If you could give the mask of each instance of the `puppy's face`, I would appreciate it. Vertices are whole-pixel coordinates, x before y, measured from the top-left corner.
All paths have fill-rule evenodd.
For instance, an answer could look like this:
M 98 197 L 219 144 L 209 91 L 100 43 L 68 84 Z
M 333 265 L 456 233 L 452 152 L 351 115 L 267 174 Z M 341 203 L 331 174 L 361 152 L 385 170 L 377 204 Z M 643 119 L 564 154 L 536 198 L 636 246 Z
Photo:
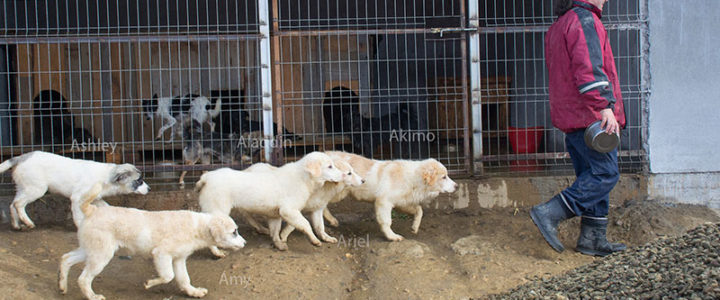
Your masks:
M 143 99 L 142 102 L 143 111 L 147 120 L 152 120 L 154 115 L 157 101 L 157 94 L 154 94 L 152 99 Z
M 431 190 L 436 191 L 443 193 L 450 193 L 454 192 L 458 185 L 448 176 L 448 172 L 444 165 L 434 159 L 428 159 L 423 162 L 423 166 L 421 167 L 422 175 L 425 184 L 429 186 Z
M 216 246 L 223 248 L 228 248 L 234 250 L 238 250 L 244 247 L 246 242 L 244 238 L 240 236 L 237 230 L 237 226 L 233 220 L 229 216 L 219 215 L 214 215 L 211 220 L 209 226 L 210 233 L 214 241 Z
M 330 157 L 326 154 L 319 152 L 313 152 L 308 154 L 303 158 L 306 171 L 308 171 L 314 179 L 321 181 L 339 182 L 343 180 L 343 174 L 335 165 Z
M 129 164 L 118 165 L 115 170 L 115 174 L 112 179 L 113 184 L 120 186 L 125 192 L 130 193 L 135 193 L 144 195 L 148 193 L 150 189 L 149 185 L 144 181 L 142 175 L 133 165 Z
M 365 182 L 365 180 L 355 172 L 353 168 L 348 163 L 343 160 L 339 159 L 334 159 L 335 166 L 342 172 L 343 176 L 342 182 L 349 186 L 358 186 Z

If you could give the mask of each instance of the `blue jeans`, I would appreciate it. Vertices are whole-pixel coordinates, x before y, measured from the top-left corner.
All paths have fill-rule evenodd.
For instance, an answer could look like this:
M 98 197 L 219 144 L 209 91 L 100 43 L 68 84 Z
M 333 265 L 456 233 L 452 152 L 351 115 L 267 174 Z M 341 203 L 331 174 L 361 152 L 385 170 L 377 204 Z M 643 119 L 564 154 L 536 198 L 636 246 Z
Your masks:
M 574 169 L 576 176 L 576 180 L 572 185 L 561 192 L 564 199 L 567 204 L 577 216 L 598 217 L 607 217 L 609 208 L 609 194 L 619 180 L 619 172 L 617 158 L 617 149 L 607 153 L 600 153 L 588 147 L 584 141 L 584 131 L 580 130 L 572 133 L 567 133 L 565 138 L 567 150 L 572 160 Z

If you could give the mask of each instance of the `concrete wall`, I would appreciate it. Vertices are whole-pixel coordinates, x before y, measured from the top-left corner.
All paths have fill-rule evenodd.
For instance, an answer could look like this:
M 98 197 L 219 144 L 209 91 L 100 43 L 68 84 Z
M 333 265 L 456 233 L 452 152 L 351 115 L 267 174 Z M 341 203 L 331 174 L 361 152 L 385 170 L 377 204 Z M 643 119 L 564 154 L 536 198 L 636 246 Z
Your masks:
M 682 0 L 649 0 L 650 61 L 652 82 L 649 103 L 649 147 L 650 171 L 654 174 L 649 181 L 650 196 L 674 198 L 681 202 L 700 203 L 713 207 L 720 207 L 720 153 L 717 149 L 720 133 L 716 128 L 720 117 L 718 99 L 720 92 L 716 74 L 720 63 L 720 40 L 717 36 L 717 29 L 720 24 L 717 14 L 720 9 L 720 1 Z
M 652 81 L 652 93 L 649 100 L 649 133 L 650 169 L 652 173 L 720 172 L 720 153 L 717 149 L 720 133 L 717 127 L 720 116 L 720 86 L 717 81 L 717 71 L 720 66 L 720 40 L 716 31 L 720 23 L 716 13 L 720 10 L 720 1 L 682 0 L 651 0 L 649 4 L 650 34 L 650 61 Z

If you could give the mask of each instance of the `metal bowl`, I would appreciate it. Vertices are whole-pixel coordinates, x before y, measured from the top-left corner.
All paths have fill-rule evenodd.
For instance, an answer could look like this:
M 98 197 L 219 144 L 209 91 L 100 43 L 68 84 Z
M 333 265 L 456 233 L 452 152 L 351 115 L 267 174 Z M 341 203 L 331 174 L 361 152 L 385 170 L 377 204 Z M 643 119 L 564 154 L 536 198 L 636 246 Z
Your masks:
M 584 135 L 584 139 L 587 146 L 594 150 L 598 152 L 605 153 L 609 152 L 617 148 L 620 142 L 620 138 L 619 133 L 609 134 L 604 131 L 601 127 L 601 121 L 596 121 L 586 128 Z

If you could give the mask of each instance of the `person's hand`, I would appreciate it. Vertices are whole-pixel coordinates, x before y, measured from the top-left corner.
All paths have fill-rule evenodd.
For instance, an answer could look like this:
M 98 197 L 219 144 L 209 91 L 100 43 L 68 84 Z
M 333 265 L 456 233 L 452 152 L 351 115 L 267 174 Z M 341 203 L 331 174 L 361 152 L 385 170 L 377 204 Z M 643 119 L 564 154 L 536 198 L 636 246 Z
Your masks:
M 615 133 L 619 133 L 619 125 L 615 117 L 613 110 L 609 108 L 606 108 L 601 111 L 602 120 L 601 121 L 601 129 L 602 127 L 606 133 L 610 134 Z

